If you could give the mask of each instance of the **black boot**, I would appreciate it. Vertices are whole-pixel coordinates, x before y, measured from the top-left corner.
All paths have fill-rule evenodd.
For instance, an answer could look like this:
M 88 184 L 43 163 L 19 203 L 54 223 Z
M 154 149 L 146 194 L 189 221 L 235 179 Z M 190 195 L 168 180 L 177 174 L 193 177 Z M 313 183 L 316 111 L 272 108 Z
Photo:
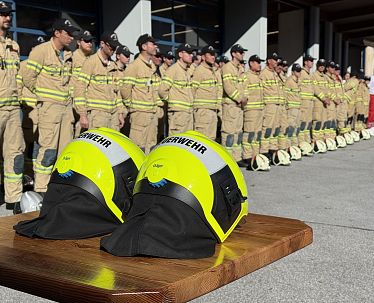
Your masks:
M 15 202 L 17 203 L 14 203 L 13 213 L 14 215 L 22 213 L 21 207 L 20 206 L 20 202 Z
M 13 210 L 14 208 L 15 203 L 6 203 L 6 209 L 9 210 Z
M 237 161 L 238 166 L 241 167 L 247 167 L 248 165 L 246 162 L 246 160 L 239 160 L 241 161 Z

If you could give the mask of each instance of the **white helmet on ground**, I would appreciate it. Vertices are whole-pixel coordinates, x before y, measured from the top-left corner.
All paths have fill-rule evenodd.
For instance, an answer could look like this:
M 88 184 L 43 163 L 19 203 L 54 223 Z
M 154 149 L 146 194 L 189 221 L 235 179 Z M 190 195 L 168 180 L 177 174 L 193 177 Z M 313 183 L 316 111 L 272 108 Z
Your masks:
M 347 145 L 351 145 L 355 143 L 354 142 L 352 135 L 350 133 L 346 133 L 343 135 L 346 141 Z
M 302 154 L 300 148 L 297 146 L 292 146 L 289 148 L 289 152 L 291 160 L 301 160 L 302 156 Z
M 338 149 L 337 148 L 335 140 L 334 140 L 331 138 L 327 138 L 326 141 L 327 150 L 329 151 L 333 151 Z
M 347 145 L 346 141 L 344 137 L 340 135 L 339 134 L 336 138 L 337 146 L 339 148 L 343 148 L 347 146 Z
M 270 166 L 269 159 L 265 156 L 261 154 L 257 154 L 256 156 L 252 158 L 250 165 L 252 170 L 255 171 L 268 171 L 270 170 Z
M 20 208 L 21 206 L 22 213 L 26 213 L 34 211 L 40 210 L 43 198 L 41 195 L 33 191 L 27 191 L 22 194 L 22 195 L 20 203 Z
M 364 140 L 369 140 L 371 136 L 368 130 L 366 129 L 362 129 L 361 131 L 361 135 Z
M 352 137 L 354 142 L 356 142 L 360 141 L 360 137 L 358 133 L 355 131 L 351 131 L 351 133 L 350 133 Z
M 272 156 L 272 161 L 274 165 L 279 166 L 277 165 L 282 165 L 286 166 L 291 164 L 290 157 L 290 156 L 286 151 L 282 150 L 277 150 L 279 151 L 274 152 Z
M 323 153 L 327 152 L 327 147 L 325 142 L 321 140 L 316 140 L 314 144 L 314 153 Z
M 301 142 L 299 145 L 300 148 L 303 156 L 312 156 L 313 154 L 313 148 L 311 144 L 307 142 Z

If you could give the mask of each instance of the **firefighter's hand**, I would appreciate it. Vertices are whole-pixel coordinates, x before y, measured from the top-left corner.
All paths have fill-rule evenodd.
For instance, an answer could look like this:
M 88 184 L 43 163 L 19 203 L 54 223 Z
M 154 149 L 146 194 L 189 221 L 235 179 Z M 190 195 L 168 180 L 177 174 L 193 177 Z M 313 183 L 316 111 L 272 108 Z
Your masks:
M 240 104 L 241 103 L 242 108 L 244 108 L 248 102 L 248 98 L 246 97 L 245 97 L 241 100 Z
M 125 122 L 124 115 L 123 113 L 119 113 L 118 116 L 119 123 L 119 127 L 120 129 L 124 126 Z
M 326 106 L 330 105 L 331 101 L 330 99 L 326 99 L 325 98 L 324 103 Z
M 82 129 L 88 129 L 89 127 L 89 122 L 86 114 L 82 114 L 80 115 L 80 119 L 79 121 Z

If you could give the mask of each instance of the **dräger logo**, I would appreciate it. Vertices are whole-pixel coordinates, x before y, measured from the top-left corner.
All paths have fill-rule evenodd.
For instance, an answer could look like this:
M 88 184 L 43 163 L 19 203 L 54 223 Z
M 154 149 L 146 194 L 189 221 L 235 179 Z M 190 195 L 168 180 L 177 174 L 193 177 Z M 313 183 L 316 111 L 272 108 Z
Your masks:
M 88 139 L 96 142 L 100 144 L 106 148 L 108 148 L 112 143 L 112 142 L 105 138 L 100 135 L 92 133 L 86 132 L 84 133 L 83 133 L 77 138 L 84 139 Z
M 202 154 L 204 154 L 205 151 L 207 151 L 207 147 L 206 147 L 201 143 L 197 141 L 195 141 L 189 138 L 183 137 L 170 137 L 165 139 L 159 144 L 174 143 L 175 143 L 187 146 L 194 149 Z

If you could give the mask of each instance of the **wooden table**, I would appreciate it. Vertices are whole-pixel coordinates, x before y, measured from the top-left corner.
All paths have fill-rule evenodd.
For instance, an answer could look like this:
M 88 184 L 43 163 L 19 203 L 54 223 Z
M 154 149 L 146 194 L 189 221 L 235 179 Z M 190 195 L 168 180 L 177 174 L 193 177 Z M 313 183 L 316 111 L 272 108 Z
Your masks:
M 215 255 L 210 258 L 194 260 L 184 260 L 143 257 L 116 257 L 99 250 L 99 238 L 82 240 L 60 241 L 37 239 L 29 239 L 15 234 L 11 227 L 19 221 L 35 217 L 38 213 L 30 213 L 20 215 L 0 218 L 0 285 L 61 302 L 185 302 L 214 290 L 298 250 L 312 243 L 313 238 L 312 229 L 298 220 L 250 214 L 245 224 L 235 230 L 225 243 L 217 246 Z

